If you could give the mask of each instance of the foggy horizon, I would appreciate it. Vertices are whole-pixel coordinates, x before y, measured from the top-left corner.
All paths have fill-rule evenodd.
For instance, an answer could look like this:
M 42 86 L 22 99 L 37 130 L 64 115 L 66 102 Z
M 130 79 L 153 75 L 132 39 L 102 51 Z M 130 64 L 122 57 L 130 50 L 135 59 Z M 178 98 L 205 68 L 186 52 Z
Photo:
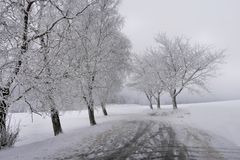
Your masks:
M 238 7 L 240 5 L 240 1 L 234 0 L 214 0 L 210 1 L 206 0 L 200 1 L 184 0 L 180 1 L 172 0 L 167 1 L 161 0 L 143 0 L 139 1 L 135 0 L 127 1 L 129 0 L 122 0 L 120 6 L 120 12 L 125 19 L 125 24 L 122 31 L 129 37 L 132 43 L 133 52 L 137 54 L 143 54 L 147 48 L 155 45 L 154 39 L 158 33 L 164 33 L 171 36 L 185 36 L 190 39 L 195 43 L 205 44 L 210 45 L 217 49 L 226 49 L 225 56 L 226 54 L 225 63 L 220 68 L 218 72 L 218 76 L 209 80 L 208 87 L 210 92 L 202 91 L 200 95 L 185 92 L 179 98 L 179 102 L 195 102 L 227 100 L 240 99 L 240 95 L 238 92 L 240 89 L 240 71 L 239 73 L 240 65 L 239 61 L 240 57 L 239 39 L 240 35 L 240 11 Z M 163 101 L 170 101 L 164 95 Z M 134 89 L 128 88 L 126 92 Z M 138 94 L 144 98 L 144 95 Z M 133 91 L 131 92 L 135 93 L 137 92 Z

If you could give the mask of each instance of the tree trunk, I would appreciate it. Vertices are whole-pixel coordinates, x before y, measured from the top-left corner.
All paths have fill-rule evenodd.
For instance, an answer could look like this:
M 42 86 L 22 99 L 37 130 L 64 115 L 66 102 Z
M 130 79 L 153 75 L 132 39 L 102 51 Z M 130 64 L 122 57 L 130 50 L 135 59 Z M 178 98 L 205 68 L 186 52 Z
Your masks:
M 160 109 L 161 109 L 160 102 L 160 97 L 158 95 L 157 102 L 157 108 Z
M 0 92 L 2 100 L 0 100 L 0 135 L 5 133 L 6 131 L 6 119 L 8 108 L 9 107 L 7 103 L 5 102 L 10 93 L 9 90 L 9 88 L 0 88 Z
M 174 89 L 173 92 L 170 93 L 172 99 L 173 109 L 177 109 L 177 102 L 176 97 L 177 97 L 176 93 L 176 89 Z
M 154 110 L 153 109 L 152 100 L 152 96 L 147 93 L 148 92 L 144 92 L 149 102 L 150 109 Z
M 177 106 L 176 96 L 172 96 L 172 99 L 173 109 L 178 109 Z
M 161 109 L 160 102 L 160 94 L 159 92 L 156 99 L 157 103 L 157 108 L 160 109 Z
M 56 108 L 52 108 L 51 111 L 51 116 L 53 128 L 54 134 L 56 136 L 61 133 L 62 133 L 62 129 L 60 121 L 59 114 L 58 110 Z
M 91 76 L 91 82 L 89 81 L 87 81 L 91 83 L 88 84 L 88 94 L 89 100 L 87 100 L 86 96 L 85 99 L 88 109 L 90 124 L 91 126 L 96 125 L 95 117 L 94 112 L 94 106 L 93 91 L 93 86 L 92 88 L 93 84 L 94 80 L 95 80 L 95 76 Z
M 94 113 L 94 108 L 90 106 L 88 106 L 88 111 L 90 123 L 91 126 L 96 125 L 96 123 Z
M 90 123 L 91 126 L 96 125 L 96 123 L 94 113 L 94 101 L 92 97 L 92 87 L 89 87 L 89 95 L 88 93 L 89 98 L 88 100 L 86 96 L 83 96 L 84 101 L 85 100 L 88 110 L 89 119 Z
M 109 114 L 107 112 L 105 103 L 101 102 L 101 107 L 104 115 L 107 116 Z
M 152 109 L 153 111 L 152 99 L 149 99 L 149 103 L 150 109 Z
M 0 136 L 2 132 L 3 133 L 6 129 L 6 119 L 7 111 L 7 107 L 4 101 L 1 101 L 0 104 Z
M 7 107 L 4 101 L 1 100 L 0 103 L 0 135 L 4 134 L 6 130 L 6 119 L 7 111 Z M 0 147 L 1 149 L 1 145 Z

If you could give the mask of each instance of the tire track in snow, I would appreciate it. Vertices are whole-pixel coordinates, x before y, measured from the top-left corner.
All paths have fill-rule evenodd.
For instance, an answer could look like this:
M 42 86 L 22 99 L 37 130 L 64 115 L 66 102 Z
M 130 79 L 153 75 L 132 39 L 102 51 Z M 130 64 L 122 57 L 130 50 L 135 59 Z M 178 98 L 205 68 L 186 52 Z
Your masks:
M 188 146 L 184 144 L 178 140 L 178 134 L 175 129 L 168 124 L 164 123 L 160 123 L 152 121 L 124 121 L 121 125 L 116 126 L 110 130 L 95 137 L 92 143 L 88 144 L 83 151 L 79 151 L 82 153 L 76 153 L 72 155 L 61 158 L 55 158 L 58 160 L 77 160 L 81 159 L 86 160 L 146 160 L 150 159 L 163 160 L 206 160 L 204 159 L 213 160 L 220 160 L 224 158 L 221 152 L 225 152 L 231 155 L 232 151 L 237 153 L 233 156 L 228 158 L 231 160 L 240 159 L 239 153 L 240 149 L 224 149 L 224 148 L 216 150 L 215 148 L 211 147 L 207 140 L 203 140 L 208 135 L 203 133 L 184 128 L 185 132 L 182 136 L 186 136 L 189 142 L 193 141 L 199 145 L 197 146 Z

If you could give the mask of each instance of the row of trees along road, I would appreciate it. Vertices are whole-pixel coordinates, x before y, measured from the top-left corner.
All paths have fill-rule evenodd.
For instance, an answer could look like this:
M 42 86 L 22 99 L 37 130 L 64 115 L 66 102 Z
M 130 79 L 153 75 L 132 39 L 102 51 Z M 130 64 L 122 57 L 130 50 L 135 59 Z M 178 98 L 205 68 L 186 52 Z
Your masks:
M 39 113 L 39 111 L 48 112 L 51 116 L 55 136 L 62 132 L 59 114 L 58 100 L 63 97 L 68 100 L 74 97 L 83 101 L 88 109 L 90 124 L 95 126 L 94 108 L 95 100 L 100 101 L 102 107 L 105 115 L 107 115 L 106 104 L 108 97 L 120 89 L 127 70 L 129 68 L 130 42 L 120 31 L 124 21 L 117 11 L 119 3 L 119 0 L 73 0 L 69 1 L 63 0 L 0 0 L 0 149 L 4 147 L 11 146 L 15 141 L 18 131 L 10 130 L 6 123 L 8 111 L 10 107 L 21 101 L 27 104 L 32 112 Z
M 169 94 L 172 100 L 173 108 L 177 110 L 177 96 L 185 89 L 193 91 L 198 92 L 198 89 L 202 89 L 207 90 L 207 82 L 211 77 L 215 76 L 218 68 L 219 64 L 223 63 L 224 57 L 224 50 L 215 50 L 213 47 L 204 45 L 196 44 L 192 44 L 188 38 L 182 37 L 178 37 L 170 38 L 165 34 L 159 34 L 155 40 L 158 47 L 147 49 L 146 54 L 142 55 L 135 55 L 133 58 L 133 73 L 131 77 L 131 81 L 130 86 L 131 86 L 140 91 L 144 92 L 150 104 L 150 108 L 152 109 L 153 99 L 155 98 L 157 102 L 157 107 L 160 108 L 160 95 L 165 92 Z

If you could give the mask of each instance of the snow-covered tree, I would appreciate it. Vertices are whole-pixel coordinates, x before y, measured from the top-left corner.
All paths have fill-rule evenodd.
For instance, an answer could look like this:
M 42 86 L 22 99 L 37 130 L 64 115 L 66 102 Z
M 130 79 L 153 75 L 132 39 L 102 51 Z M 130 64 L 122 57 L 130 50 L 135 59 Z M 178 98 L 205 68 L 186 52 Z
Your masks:
M 223 62 L 224 55 L 224 51 L 219 51 L 212 48 L 208 46 L 202 45 L 197 44 L 197 45 L 190 43 L 189 39 L 182 37 L 168 38 L 165 34 L 161 34 L 157 36 L 156 40 L 158 48 L 150 51 L 151 58 L 148 62 L 148 65 L 155 70 L 159 77 L 165 89 L 171 96 L 174 109 L 177 109 L 177 103 L 176 99 L 179 94 L 185 89 L 195 90 L 197 86 L 204 89 L 207 89 L 206 85 L 208 79 L 215 75 L 217 69 L 219 64 Z
M 122 82 L 122 77 L 119 77 L 119 74 L 117 74 L 109 72 L 108 75 L 102 77 L 98 84 L 96 91 L 96 95 L 98 100 L 100 104 L 104 115 L 107 116 L 108 114 L 106 107 L 106 106 L 108 102 L 109 98 L 111 98 L 121 89 L 123 81 Z
M 103 60 L 109 63 L 103 63 L 103 66 L 98 69 L 99 72 L 97 77 L 96 88 L 96 94 L 100 102 L 104 115 L 107 115 L 106 105 L 108 101 L 109 98 L 113 98 L 116 93 L 120 91 L 125 80 L 127 72 L 128 72 L 130 67 L 129 68 L 130 47 L 130 43 L 128 39 L 120 33 L 119 33 L 114 37 L 112 38 L 110 42 L 111 48 L 111 55 L 110 55 Z
M 150 108 L 153 109 L 153 99 L 155 99 L 157 103 L 157 108 L 160 109 L 160 96 L 163 92 L 163 87 L 161 81 L 158 76 L 154 69 L 150 66 L 149 65 L 149 58 L 151 58 L 152 57 L 147 54 L 143 55 L 135 55 L 135 57 L 133 59 L 132 71 L 133 71 L 131 78 L 130 86 L 144 93 L 148 99 Z
M 119 14 L 117 8 L 120 1 L 112 0 L 100 0 L 97 4 L 88 8 L 84 13 L 82 17 L 79 17 L 79 21 L 75 22 L 72 29 L 75 34 L 72 35 L 72 42 L 74 46 L 72 50 L 72 59 L 70 59 L 71 67 L 72 67 L 71 72 L 72 77 L 77 77 L 80 85 L 81 95 L 88 109 L 89 117 L 91 126 L 96 124 L 94 113 L 94 93 L 102 79 L 102 75 L 106 75 L 105 73 L 112 69 L 117 69 L 117 67 L 112 67 L 124 61 L 121 60 L 127 61 L 129 54 L 128 49 L 129 51 L 129 41 L 124 37 L 120 31 L 123 22 L 122 18 Z
M 1 35 L 0 42 L 1 40 L 0 53 L 1 54 L 0 61 L 0 70 L 1 74 L 0 77 L 1 81 L 0 88 L 0 135 L 6 131 L 6 117 L 9 107 L 15 102 L 25 97 L 27 93 L 32 92 L 37 89 L 38 84 L 36 84 L 32 81 L 29 85 L 25 85 L 29 77 L 39 80 L 44 74 L 46 79 L 50 79 L 52 72 L 50 68 L 49 60 L 54 57 L 49 57 L 48 53 L 52 52 L 52 48 L 57 49 L 60 41 L 65 37 L 61 37 L 62 34 L 60 28 L 63 28 L 63 23 L 68 23 L 83 13 L 87 8 L 95 3 L 95 1 L 85 1 L 81 6 L 79 1 L 73 1 L 69 2 L 58 0 L 45 1 L 37 0 L 0 0 L 0 31 Z M 45 86 L 49 92 L 52 87 L 49 82 L 45 81 Z M 51 45 L 46 41 L 50 39 L 52 41 Z M 53 39 L 57 37 L 59 39 Z

